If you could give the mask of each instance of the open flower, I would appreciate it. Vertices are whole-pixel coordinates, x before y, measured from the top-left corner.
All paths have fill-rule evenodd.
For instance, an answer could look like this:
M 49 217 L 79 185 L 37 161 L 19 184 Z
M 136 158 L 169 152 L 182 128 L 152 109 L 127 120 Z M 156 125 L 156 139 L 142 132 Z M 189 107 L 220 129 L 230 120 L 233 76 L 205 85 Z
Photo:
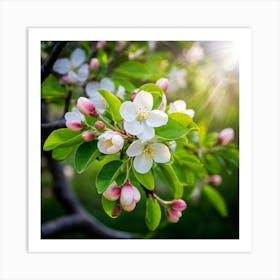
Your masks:
M 136 171 L 143 174 L 148 172 L 151 168 L 154 161 L 158 163 L 165 163 L 169 161 L 171 156 L 170 152 L 167 146 L 161 143 L 147 142 L 143 141 L 139 139 L 139 140 L 134 141 L 128 148 L 126 152 L 129 157 L 135 157 L 133 161 L 133 165 Z
M 140 193 L 138 189 L 132 185 L 128 183 L 126 183 L 122 186 L 120 196 L 120 202 L 121 206 L 124 210 L 129 212 L 133 210 L 134 210 L 137 201 L 138 202 L 140 199 Z
M 179 112 L 189 115 L 192 119 L 193 118 L 195 113 L 194 110 L 190 109 L 186 109 L 187 107 L 186 103 L 184 103 L 186 102 L 182 100 L 178 100 L 172 103 L 170 103 L 170 108 L 168 112 L 168 113 Z
M 87 83 L 85 90 L 90 99 L 95 105 L 99 113 L 103 114 L 107 106 L 107 104 L 105 100 L 102 95 L 98 92 L 98 89 L 105 89 L 112 92 L 114 91 L 115 87 L 114 83 L 108 78 L 104 78 L 99 82 L 101 83 L 95 82 L 91 82 Z
M 122 149 L 124 144 L 124 140 L 119 133 L 116 132 L 111 130 L 107 130 L 107 131 L 98 137 L 98 141 L 97 146 L 100 151 L 101 152 L 105 154 L 113 154 L 118 152 Z
M 124 129 L 132 135 L 135 135 L 139 138 L 143 140 L 148 140 L 154 137 L 155 135 L 154 127 L 158 127 L 166 124 L 168 120 L 167 114 L 160 110 L 152 110 L 153 104 L 153 99 L 152 95 L 148 92 L 144 91 L 140 91 L 134 98 L 133 102 L 129 101 L 123 102 L 120 108 L 120 113 L 124 120 Z
M 60 74 L 65 75 L 64 79 L 68 82 L 74 83 L 78 82 L 82 83 L 86 81 L 88 77 L 89 70 L 87 64 L 82 64 L 85 60 L 85 53 L 82 49 L 78 48 L 71 53 L 70 59 L 64 58 L 59 59 L 54 63 L 53 68 L 54 71 Z
M 181 88 L 185 88 L 187 85 L 187 81 L 186 79 L 187 73 L 185 69 L 180 69 L 176 67 L 173 67 L 169 73 L 168 76 L 169 81 L 168 92 L 175 92 L 179 89 Z
M 76 107 L 73 107 L 71 112 L 67 112 L 64 117 L 66 121 L 66 126 L 70 129 L 74 131 L 80 131 L 82 128 L 82 121 L 84 121 L 84 117 Z

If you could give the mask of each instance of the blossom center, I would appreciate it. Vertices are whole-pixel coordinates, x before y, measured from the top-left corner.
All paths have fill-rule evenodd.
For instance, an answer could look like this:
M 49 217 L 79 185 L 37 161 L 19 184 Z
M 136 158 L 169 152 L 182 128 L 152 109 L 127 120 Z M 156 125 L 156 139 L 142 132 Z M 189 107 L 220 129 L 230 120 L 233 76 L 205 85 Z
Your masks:
M 137 120 L 141 122 L 142 121 L 146 120 L 149 117 L 150 113 L 147 108 L 138 108 L 137 111 Z
M 106 140 L 106 145 L 108 146 L 112 146 L 113 144 L 111 137 L 110 139 Z
M 151 145 L 147 145 L 144 150 L 143 153 L 144 156 L 149 158 L 153 158 L 155 155 L 155 150 L 153 146 Z

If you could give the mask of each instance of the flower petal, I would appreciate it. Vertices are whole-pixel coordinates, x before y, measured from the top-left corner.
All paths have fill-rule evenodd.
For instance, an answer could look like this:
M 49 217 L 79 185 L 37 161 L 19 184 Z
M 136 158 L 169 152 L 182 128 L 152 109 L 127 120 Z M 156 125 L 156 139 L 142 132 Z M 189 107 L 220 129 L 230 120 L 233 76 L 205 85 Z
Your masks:
M 130 122 L 126 121 L 124 121 L 124 127 L 125 131 L 132 135 L 137 135 L 138 133 L 143 131 L 143 129 L 140 123 L 140 122 L 135 120 L 135 121 Z
M 153 158 L 154 161 L 158 163 L 165 163 L 169 161 L 171 156 L 170 152 L 167 146 L 163 144 L 159 143 L 154 143 L 150 145 L 154 148 L 155 154 Z
M 186 110 L 186 105 L 185 101 L 181 100 L 178 100 L 173 103 L 176 109 L 176 111 L 182 112 L 182 111 Z
M 140 127 L 142 128 L 140 130 L 139 128 L 138 134 L 136 134 L 139 139 L 144 140 L 148 140 L 152 139 L 155 135 L 155 131 L 153 127 L 148 126 L 145 122 L 142 122 Z
M 99 86 L 98 82 L 90 82 L 88 83 L 87 84 L 85 90 L 87 95 L 90 97 L 94 97 L 97 93 L 99 96 L 98 90 Z
M 152 95 L 148 92 L 144 91 L 140 91 L 135 97 L 133 101 L 133 103 L 134 103 L 139 106 L 148 110 L 151 110 L 153 106 L 153 99 Z
M 89 69 L 88 64 L 84 64 L 79 68 L 78 73 L 78 80 L 82 83 L 86 81 L 88 77 L 89 71 Z
M 132 203 L 134 199 L 134 195 L 132 186 L 128 185 L 130 186 L 123 186 L 121 190 L 120 202 L 122 206 L 129 205 Z
M 77 74 L 73 71 L 71 70 L 68 74 L 68 80 L 69 82 L 74 83 L 78 82 L 78 78 Z
M 184 113 L 188 115 L 192 118 L 194 117 L 195 113 L 193 109 L 188 109 L 183 112 Z
M 116 134 L 114 134 L 112 138 L 112 141 L 113 145 L 119 149 L 120 149 L 122 148 L 124 144 L 124 140 L 120 135 Z
M 66 74 L 70 71 L 71 67 L 71 63 L 69 59 L 63 58 L 61 59 L 59 59 L 54 63 L 53 68 L 54 71 L 60 74 Z
M 104 78 L 100 81 L 100 85 L 99 88 L 104 89 L 106 89 L 112 92 L 114 91 L 115 87 L 114 83 L 108 78 Z
M 141 155 L 135 157 L 134 162 L 133 160 L 133 165 L 136 171 L 142 174 L 146 173 L 151 169 L 153 162 L 154 161 L 150 158 L 145 157 L 142 153 Z
M 122 103 L 120 107 L 120 113 L 124 120 L 128 121 L 130 122 L 135 120 L 137 116 L 137 110 L 135 104 L 129 101 L 125 101 L 127 102 Z
M 81 65 L 85 60 L 85 52 L 80 48 L 75 49 L 73 52 L 72 52 L 70 60 L 71 60 L 71 64 L 75 67 L 77 67 Z
M 133 195 L 134 193 L 133 197 L 134 195 L 134 199 L 137 203 L 140 199 L 141 197 L 139 190 L 135 187 L 133 185 Z
M 160 110 L 155 110 L 151 111 L 147 120 L 146 121 L 147 125 L 153 127 L 158 127 L 164 125 L 168 122 L 168 117 L 166 113 Z
M 144 142 L 141 140 L 137 140 L 135 141 L 131 144 L 130 145 L 127 150 L 126 152 L 129 157 L 132 157 L 140 155 L 143 153 L 145 142 Z

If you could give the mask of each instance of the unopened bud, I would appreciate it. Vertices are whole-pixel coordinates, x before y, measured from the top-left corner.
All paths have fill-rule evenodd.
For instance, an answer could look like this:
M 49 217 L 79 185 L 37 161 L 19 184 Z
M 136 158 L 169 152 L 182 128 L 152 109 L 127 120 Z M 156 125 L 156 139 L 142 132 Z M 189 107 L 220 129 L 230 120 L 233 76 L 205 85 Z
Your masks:
M 209 176 L 208 179 L 209 183 L 214 184 L 212 185 L 217 186 L 221 184 L 222 182 L 222 177 L 219 175 L 211 175 L 213 176 Z
M 64 85 L 68 83 L 69 83 L 69 79 L 68 75 L 65 75 L 60 78 L 60 83 Z
M 131 93 L 130 98 L 130 100 L 133 101 L 136 96 L 138 92 L 138 90 L 136 89 Z
M 187 207 L 187 205 L 184 200 L 180 199 L 175 199 L 177 200 L 173 200 L 171 206 L 173 210 L 178 211 L 182 211 L 186 209 Z
M 94 126 L 97 130 L 101 130 L 101 131 L 105 129 L 105 124 L 101 121 L 96 121 L 94 125 Z
M 169 80 L 166 78 L 161 78 L 157 80 L 156 85 L 160 87 L 163 91 L 166 91 L 168 88 L 169 84 Z
M 87 142 L 88 142 L 92 141 L 95 137 L 95 134 L 91 131 L 84 131 L 82 134 L 82 139 Z
M 119 199 L 121 192 L 121 188 L 119 186 L 115 185 L 111 185 L 103 192 L 103 196 L 107 199 L 111 201 L 115 201 Z
M 173 210 L 171 207 L 169 210 L 168 208 L 166 215 L 167 213 L 167 218 L 169 221 L 173 223 L 177 223 L 179 220 L 179 219 L 182 215 L 183 214 L 179 211 Z
M 98 59 L 97 58 L 93 58 L 90 60 L 89 69 L 90 67 L 90 71 L 95 71 L 99 68 L 100 64 Z
M 105 48 L 107 44 L 107 42 L 105 41 L 98 41 L 96 47 L 98 48 L 96 49 Z
M 82 125 L 81 122 L 80 122 L 76 120 L 70 120 L 66 121 L 66 127 L 73 131 L 80 131 L 82 129 Z
M 218 137 L 218 141 L 220 144 L 224 144 L 225 145 L 232 141 L 234 138 L 234 130 L 231 128 L 226 128 L 224 129 L 220 132 Z
M 97 114 L 98 114 L 94 105 L 89 99 L 84 97 L 80 97 L 78 100 L 77 105 L 77 107 L 81 113 L 87 116 L 97 116 Z
M 117 205 L 112 209 L 111 213 L 113 217 L 115 217 L 119 215 L 121 211 L 121 207 L 118 205 Z

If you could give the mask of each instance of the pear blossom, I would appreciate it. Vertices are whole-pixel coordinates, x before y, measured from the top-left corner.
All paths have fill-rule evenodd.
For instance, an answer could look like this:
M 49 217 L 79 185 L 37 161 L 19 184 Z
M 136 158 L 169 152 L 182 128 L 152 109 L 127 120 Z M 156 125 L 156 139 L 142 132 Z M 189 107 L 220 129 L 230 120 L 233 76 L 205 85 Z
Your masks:
M 63 81 L 65 81 L 73 83 L 78 83 L 76 82 L 82 83 L 86 81 L 88 77 L 89 71 L 88 67 L 89 68 L 87 64 L 83 64 L 86 58 L 85 53 L 82 49 L 78 48 L 71 53 L 70 59 L 64 58 L 59 59 L 55 62 L 53 66 L 53 70 L 58 73 L 64 75 L 64 77 Z
M 159 163 L 166 163 L 170 161 L 171 156 L 170 152 L 168 148 L 165 144 L 153 142 L 147 142 L 139 139 L 135 141 L 128 147 L 128 148 L 126 152 L 129 157 L 135 157 L 133 161 L 133 165 L 135 170 L 140 173 L 143 174 L 147 173 L 151 168 L 153 164 L 153 161 Z
M 84 115 L 81 114 L 79 110 L 75 107 L 73 107 L 71 112 L 67 112 L 64 116 L 64 117 L 66 121 L 66 126 L 70 129 L 74 131 L 80 131 L 82 128 L 82 122 L 85 120 Z
M 99 113 L 103 114 L 107 106 L 107 104 L 105 100 L 102 95 L 98 92 L 98 89 L 105 89 L 112 92 L 115 90 L 115 86 L 113 82 L 108 78 L 104 78 L 99 82 L 101 83 L 95 82 L 91 82 L 87 83 L 85 90 L 91 101 L 95 104 L 96 108 Z
M 170 103 L 170 110 L 169 108 L 168 113 L 179 112 L 189 115 L 192 119 L 193 118 L 195 113 L 194 110 L 190 109 L 186 109 L 187 107 L 186 103 L 184 103 L 186 102 L 182 100 L 178 100 L 172 103 Z
M 121 135 L 117 132 L 110 130 L 108 130 L 106 131 L 98 137 L 98 141 L 97 146 L 100 152 L 104 153 L 105 154 L 113 154 L 118 152 L 122 149 L 124 144 L 124 140 Z
M 155 135 L 154 127 L 159 127 L 166 124 L 168 120 L 168 117 L 166 113 L 160 110 L 152 110 L 153 104 L 153 99 L 152 95 L 148 92 L 144 91 L 140 91 L 135 97 L 133 101 L 126 101 L 121 105 L 120 109 L 120 113 L 124 120 L 124 128 L 128 133 L 132 135 L 136 135 L 139 139 L 146 140 L 152 139 Z
M 130 211 L 134 210 L 137 201 L 138 202 L 140 199 L 140 193 L 138 189 L 132 185 L 128 183 L 125 183 L 122 187 L 121 189 L 120 200 L 121 207 L 126 211 L 130 212 Z

